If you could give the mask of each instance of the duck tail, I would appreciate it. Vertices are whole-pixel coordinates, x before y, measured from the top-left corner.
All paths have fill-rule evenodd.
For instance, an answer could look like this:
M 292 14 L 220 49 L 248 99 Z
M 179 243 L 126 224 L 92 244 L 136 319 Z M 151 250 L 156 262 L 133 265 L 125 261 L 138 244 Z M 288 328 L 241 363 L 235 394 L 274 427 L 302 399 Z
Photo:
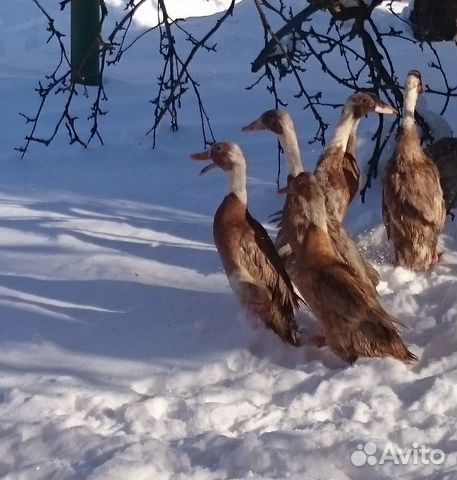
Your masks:
M 409 350 L 408 349 L 405 345 L 401 339 L 400 340 L 401 344 L 401 348 L 395 349 L 395 354 L 391 355 L 395 358 L 396 358 L 406 364 L 409 365 L 418 360 L 418 357 Z

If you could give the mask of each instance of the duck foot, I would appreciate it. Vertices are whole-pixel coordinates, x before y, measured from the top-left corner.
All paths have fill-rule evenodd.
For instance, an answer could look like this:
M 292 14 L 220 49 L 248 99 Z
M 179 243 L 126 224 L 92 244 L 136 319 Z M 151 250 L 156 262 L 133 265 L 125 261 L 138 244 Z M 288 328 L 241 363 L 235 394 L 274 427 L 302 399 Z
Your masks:
M 432 261 L 432 265 L 434 265 L 440 262 L 442 257 L 444 253 L 445 252 L 440 252 L 435 254 Z
M 314 335 L 308 339 L 308 344 L 314 346 L 318 348 L 321 348 L 327 345 L 327 343 L 326 339 L 324 335 Z

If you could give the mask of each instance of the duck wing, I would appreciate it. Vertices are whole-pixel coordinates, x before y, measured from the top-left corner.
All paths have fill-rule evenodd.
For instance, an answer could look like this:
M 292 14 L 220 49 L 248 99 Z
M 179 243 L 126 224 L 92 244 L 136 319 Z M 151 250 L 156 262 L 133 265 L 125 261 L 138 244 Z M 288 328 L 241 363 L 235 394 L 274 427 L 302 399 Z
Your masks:
M 357 248 L 357 247 L 342 225 L 332 215 L 328 215 L 327 222 L 328 231 L 335 251 L 339 258 L 353 270 L 356 276 L 361 278 L 364 282 L 372 283 L 374 290 L 379 283 L 380 278 L 378 273 L 375 268 L 366 261 Z
M 418 164 L 408 172 L 406 179 L 401 172 L 393 172 L 385 177 L 383 202 L 389 215 L 388 220 L 389 228 L 394 224 L 402 230 L 410 221 L 413 229 L 419 224 L 430 227 L 439 232 L 443 228 L 445 216 L 445 209 L 442 190 L 440 185 L 437 167 L 431 162 Z
M 343 173 L 346 183 L 348 191 L 349 197 L 348 207 L 352 201 L 359 190 L 360 186 L 361 178 L 361 173 L 359 167 L 355 158 L 352 154 L 346 151 L 344 155 L 343 164 Z
M 298 309 L 300 298 L 295 294 L 293 286 L 282 261 L 273 243 L 264 227 L 247 212 L 247 220 L 252 229 L 252 236 L 241 246 L 243 251 L 242 260 L 246 267 L 250 266 L 270 289 L 277 289 L 280 296 L 281 303 L 285 302 L 293 307 L 293 310 Z
M 294 319 L 294 314 L 299 309 L 300 298 L 295 292 L 289 277 L 274 245 L 263 226 L 246 211 L 246 219 L 250 227 L 249 234 L 245 234 L 238 244 L 237 262 L 241 271 L 245 271 L 248 275 L 243 279 L 238 279 L 238 288 L 242 289 L 249 298 L 245 302 L 254 305 L 263 303 L 267 308 L 260 309 L 255 312 L 269 328 L 273 329 L 282 339 L 294 345 L 298 345 L 297 326 Z
M 336 263 L 319 270 L 314 287 L 314 296 L 322 299 L 321 315 L 325 315 L 325 321 L 330 322 L 324 329 L 331 338 L 327 339 L 330 346 L 340 357 L 347 361 L 355 361 L 359 356 L 370 357 L 392 356 L 408 363 L 416 358 L 406 347 L 400 337 L 396 326 L 399 322 L 385 311 L 365 283 L 358 280 L 351 269 L 340 263 Z

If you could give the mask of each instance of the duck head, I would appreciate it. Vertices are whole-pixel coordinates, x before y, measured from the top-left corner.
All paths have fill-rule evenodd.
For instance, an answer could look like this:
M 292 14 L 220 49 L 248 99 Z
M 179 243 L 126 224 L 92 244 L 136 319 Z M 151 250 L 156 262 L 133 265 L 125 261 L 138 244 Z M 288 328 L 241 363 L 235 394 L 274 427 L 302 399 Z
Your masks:
M 359 119 L 370 113 L 391 114 L 399 114 L 398 110 L 380 99 L 378 96 L 371 92 L 357 92 L 348 98 L 343 108 L 343 112 L 351 113 L 355 119 Z
M 273 109 L 265 112 L 257 119 L 251 123 L 242 128 L 241 131 L 245 132 L 249 132 L 263 130 L 268 130 L 279 136 L 284 135 L 287 130 L 294 129 L 294 125 L 290 116 L 285 110 Z
M 421 73 L 417 70 L 412 70 L 408 72 L 405 84 L 405 93 L 416 90 L 417 94 L 423 94 L 425 90 L 423 85 Z
M 283 149 L 287 163 L 288 169 L 288 176 L 295 177 L 303 171 L 303 166 L 297 137 L 293 121 L 290 115 L 284 110 L 273 109 L 265 112 L 257 119 L 248 125 L 242 128 L 242 132 L 249 132 L 263 130 L 268 130 L 274 133 L 277 137 Z
M 211 160 L 212 162 L 201 170 L 200 175 L 204 174 L 216 167 L 218 167 L 225 171 L 229 171 L 238 166 L 245 166 L 245 160 L 242 152 L 240 148 L 237 144 L 230 142 L 217 142 L 213 144 L 206 150 L 202 152 L 191 154 L 190 157 L 194 160 Z

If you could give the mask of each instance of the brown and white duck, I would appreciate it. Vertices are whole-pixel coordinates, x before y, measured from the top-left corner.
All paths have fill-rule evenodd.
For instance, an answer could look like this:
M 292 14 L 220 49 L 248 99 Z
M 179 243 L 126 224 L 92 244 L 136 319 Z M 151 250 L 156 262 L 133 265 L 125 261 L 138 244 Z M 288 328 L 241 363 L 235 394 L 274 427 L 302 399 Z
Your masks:
M 395 264 L 415 270 L 425 270 L 438 260 L 437 245 L 438 237 L 444 226 L 446 210 L 438 170 L 435 163 L 423 152 L 414 119 L 415 108 L 418 96 L 423 90 L 421 75 L 416 69 L 408 72 L 405 87 L 402 119 L 394 152 L 386 167 L 383 180 L 383 218 L 388 237 L 393 243 L 395 254 Z
M 288 185 L 304 171 L 296 132 L 292 118 L 286 111 L 276 109 L 265 112 L 256 120 L 241 130 L 248 132 L 259 130 L 268 130 L 276 134 L 284 151 L 288 170 Z M 379 273 L 362 257 L 355 244 L 342 225 L 335 217 L 332 211 L 327 216 L 327 227 L 334 251 L 340 260 L 350 266 L 362 280 L 371 283 L 374 289 L 379 282 Z M 280 216 L 279 229 L 275 245 L 283 258 L 289 257 L 286 262 L 287 267 L 292 260 L 289 256 L 291 252 L 286 233 L 282 226 L 283 222 Z M 280 215 L 284 215 L 285 206 Z
M 341 116 L 336 127 L 332 138 L 318 160 L 314 174 L 322 187 L 326 196 L 327 212 L 332 213 L 338 221 L 342 221 L 348 209 L 350 203 L 360 188 L 360 170 L 355 159 L 356 131 L 361 118 L 369 113 L 392 114 L 397 113 L 396 109 L 382 101 L 374 94 L 370 92 L 359 92 L 350 96 L 345 103 Z
M 409 364 L 417 358 L 405 345 L 400 337 L 396 326 L 399 322 L 385 311 L 371 288 L 355 274 L 353 269 L 341 261 L 335 253 L 327 227 L 325 197 L 319 184 L 313 175 L 304 172 L 288 185 L 288 198 L 283 221 L 295 258 L 294 267 L 295 271 L 294 278 L 296 286 L 320 324 L 327 344 L 333 352 L 343 360 L 352 363 L 359 357 L 392 357 Z
M 214 241 L 231 287 L 242 306 L 252 315 L 262 320 L 266 326 L 272 329 L 285 341 L 295 346 L 299 344 L 294 314 L 299 307 L 299 298 L 295 292 L 281 260 L 272 242 L 263 226 L 252 217 L 247 208 L 246 173 L 246 163 L 242 152 L 238 145 L 228 142 L 217 142 L 205 151 L 190 155 L 193 160 L 213 160 L 201 173 L 204 173 L 217 166 L 226 172 L 229 180 L 229 192 L 219 207 L 214 217 L 213 230 Z
M 427 148 L 425 152 L 434 162 L 438 168 L 440 177 L 440 181 L 443 192 L 446 208 L 447 212 L 448 211 L 457 206 L 457 138 L 445 137 L 440 139 Z

